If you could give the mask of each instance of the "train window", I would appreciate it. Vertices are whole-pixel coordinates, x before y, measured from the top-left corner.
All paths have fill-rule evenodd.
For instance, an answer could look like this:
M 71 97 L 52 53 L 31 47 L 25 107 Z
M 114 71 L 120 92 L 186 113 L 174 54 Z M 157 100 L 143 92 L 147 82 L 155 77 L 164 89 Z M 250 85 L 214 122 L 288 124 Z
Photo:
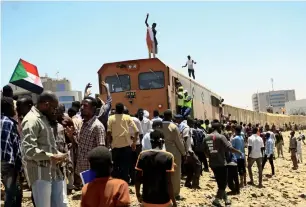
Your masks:
M 217 107 L 219 107 L 220 103 L 221 103 L 219 99 L 214 96 L 211 96 L 211 102 L 212 106 Z
M 111 93 L 121 92 L 125 91 L 129 91 L 131 89 L 130 80 L 130 76 L 128 75 L 116 75 L 112 76 L 108 76 L 105 78 L 105 82 L 109 84 L 109 88 Z
M 145 90 L 156 89 L 164 88 L 164 72 L 162 71 L 152 71 L 150 72 L 140 73 L 138 77 L 139 81 L 139 87 L 141 90 Z

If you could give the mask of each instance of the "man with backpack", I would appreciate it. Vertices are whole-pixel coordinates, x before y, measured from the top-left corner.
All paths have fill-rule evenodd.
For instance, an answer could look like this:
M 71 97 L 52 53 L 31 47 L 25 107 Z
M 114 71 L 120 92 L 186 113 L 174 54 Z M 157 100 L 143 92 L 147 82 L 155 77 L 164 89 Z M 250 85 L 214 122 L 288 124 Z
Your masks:
M 199 185 L 199 181 L 201 173 L 201 163 L 193 150 L 192 144 L 195 148 L 193 136 L 195 130 L 194 125 L 195 125 L 195 121 L 189 117 L 187 119 L 187 125 L 189 125 L 185 127 L 186 131 L 183 131 L 183 134 L 184 140 L 186 136 L 187 138 L 185 144 L 187 155 L 185 162 L 185 166 L 186 172 L 187 177 L 185 183 L 185 187 L 194 188 L 200 188 Z M 188 138 L 187 135 L 187 129 L 189 132 Z M 200 141 L 196 139 L 195 141 L 199 142 Z M 197 146 L 197 148 L 202 148 L 199 146 Z M 199 144 L 196 145 L 200 145 L 200 142 Z M 205 150 L 201 151 L 204 152 L 204 151 Z
M 206 135 L 204 130 L 200 129 L 201 125 L 200 121 L 196 121 L 194 125 L 194 129 L 192 131 L 192 137 L 194 145 L 193 150 L 198 158 L 201 164 L 201 175 L 203 170 L 206 172 L 209 172 L 209 169 L 207 159 L 204 152 L 204 142 L 203 142 Z M 204 169 L 202 168 L 202 164 L 204 165 Z
M 184 159 L 184 163 L 182 167 L 182 174 L 187 176 L 186 179 L 185 183 L 185 187 L 194 188 L 198 188 L 199 186 L 199 179 L 201 170 L 200 165 L 200 163 L 192 148 L 193 144 L 192 134 L 192 130 L 194 125 L 194 121 L 190 118 L 188 116 L 187 123 L 184 120 L 183 116 L 179 114 L 175 116 L 176 121 L 178 125 L 181 140 L 183 140 L 184 145 L 186 152 L 186 156 Z

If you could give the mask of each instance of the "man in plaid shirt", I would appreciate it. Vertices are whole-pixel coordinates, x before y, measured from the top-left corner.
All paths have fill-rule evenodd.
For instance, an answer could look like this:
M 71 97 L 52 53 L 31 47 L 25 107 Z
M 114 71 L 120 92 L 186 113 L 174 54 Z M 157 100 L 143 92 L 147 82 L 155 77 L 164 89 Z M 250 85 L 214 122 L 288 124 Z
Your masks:
M 76 173 L 78 174 L 82 172 L 90 169 L 90 165 L 87 156 L 88 152 L 94 148 L 100 146 L 105 146 L 105 129 L 103 125 L 97 118 L 95 115 L 97 107 L 97 102 L 95 98 L 89 97 L 85 97 L 81 105 L 81 114 L 83 118 L 83 124 L 79 135 L 78 144 L 77 162 L 76 167 Z
M 20 173 L 22 164 L 21 160 L 20 137 L 18 131 L 18 122 L 10 117 L 14 117 L 15 113 L 13 99 L 8 97 L 2 97 L 1 102 L 1 111 L 2 109 L 1 118 L 1 173 L 2 181 L 5 187 L 5 196 L 6 194 L 5 202 L 5 206 L 12 207 L 21 207 L 22 197 L 22 191 L 17 181 Z

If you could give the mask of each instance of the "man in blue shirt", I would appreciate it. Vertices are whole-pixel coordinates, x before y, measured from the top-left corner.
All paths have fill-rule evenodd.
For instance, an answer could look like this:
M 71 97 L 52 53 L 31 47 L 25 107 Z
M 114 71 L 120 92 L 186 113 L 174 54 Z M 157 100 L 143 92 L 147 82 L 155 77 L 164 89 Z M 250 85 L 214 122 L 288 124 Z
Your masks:
M 235 136 L 232 140 L 232 146 L 236 149 L 243 153 L 242 154 L 236 153 L 233 155 L 236 157 L 237 161 L 237 166 L 240 178 L 240 187 L 246 186 L 246 173 L 245 154 L 245 145 L 244 138 L 242 135 L 242 127 L 239 125 L 238 124 L 235 128 Z
M 275 175 L 273 159 L 274 147 L 274 142 L 272 138 L 271 137 L 270 133 L 266 133 L 265 135 L 266 140 L 265 149 L 265 155 L 263 159 L 262 168 L 263 171 L 265 164 L 269 158 L 269 162 L 271 166 L 272 171 L 272 175 Z

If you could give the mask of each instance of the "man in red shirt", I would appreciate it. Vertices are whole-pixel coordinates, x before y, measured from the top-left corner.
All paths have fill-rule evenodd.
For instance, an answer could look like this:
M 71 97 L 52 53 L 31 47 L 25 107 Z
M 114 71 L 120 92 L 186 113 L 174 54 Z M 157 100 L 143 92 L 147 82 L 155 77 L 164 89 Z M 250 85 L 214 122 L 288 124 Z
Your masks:
M 81 207 L 126 207 L 130 205 L 130 198 L 128 184 L 124 181 L 120 179 L 115 179 L 111 177 L 112 165 L 112 159 L 110 151 L 104 146 L 100 146 L 91 150 L 88 154 L 88 158 L 90 165 L 90 169 L 95 172 L 96 178 L 91 182 L 85 185 L 82 189 Z

